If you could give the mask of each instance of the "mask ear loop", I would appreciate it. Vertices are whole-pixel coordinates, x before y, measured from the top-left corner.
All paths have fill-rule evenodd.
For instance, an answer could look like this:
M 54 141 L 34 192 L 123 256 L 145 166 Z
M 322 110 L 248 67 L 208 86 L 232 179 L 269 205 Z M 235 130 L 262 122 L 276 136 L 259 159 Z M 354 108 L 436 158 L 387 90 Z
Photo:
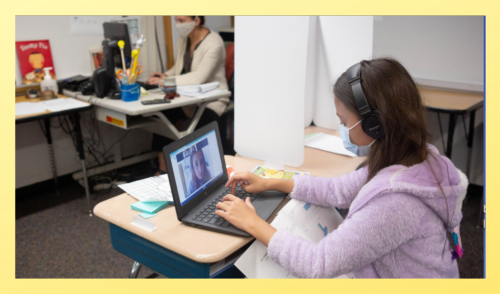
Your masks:
M 352 127 L 348 129 L 349 131 L 362 122 L 360 121 L 362 120 L 359 121 L 354 125 Z

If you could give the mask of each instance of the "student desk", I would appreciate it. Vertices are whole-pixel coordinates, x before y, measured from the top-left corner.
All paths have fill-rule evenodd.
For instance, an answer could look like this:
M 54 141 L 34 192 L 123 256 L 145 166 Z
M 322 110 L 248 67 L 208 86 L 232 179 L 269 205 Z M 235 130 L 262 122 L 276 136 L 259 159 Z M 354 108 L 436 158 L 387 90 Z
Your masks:
M 138 200 L 125 193 L 100 203 L 94 207 L 94 213 L 110 223 L 110 229 L 111 241 L 115 250 L 135 260 L 130 277 L 136 277 L 141 264 L 146 266 L 159 273 L 171 278 L 193 278 L 230 277 L 234 270 L 232 255 L 239 254 L 238 250 L 254 239 L 250 237 L 238 237 L 191 227 L 182 224 L 177 219 L 174 206 L 170 206 L 158 212 L 156 216 L 148 220 L 154 222 L 157 228 L 154 232 L 149 232 L 131 225 L 133 216 L 137 216 L 138 212 L 131 209 L 130 205 Z M 309 171 L 312 175 L 326 177 L 337 176 L 351 172 L 362 162 L 363 158 L 352 158 L 310 148 L 305 147 L 305 162 L 300 168 L 286 167 L 286 169 L 300 171 Z M 263 164 L 262 161 L 240 157 L 225 156 L 226 164 L 231 166 L 238 171 L 251 170 L 258 164 Z M 310 127 L 306 129 L 306 134 L 317 132 L 323 132 L 336 135 L 337 132 L 316 127 Z M 214 274 L 210 274 L 210 265 L 224 269 Z M 221 263 L 226 259 L 226 264 Z
M 181 96 L 176 98 L 169 103 L 165 104 L 142 105 L 141 101 L 163 98 L 165 95 L 161 90 L 155 89 L 149 91 L 149 95 L 141 96 L 138 101 L 126 102 L 118 99 L 100 98 L 93 96 L 87 96 L 83 95 L 79 92 L 63 91 L 65 95 L 93 104 L 96 111 L 96 118 L 101 121 L 126 130 L 137 128 L 141 128 L 154 133 L 176 140 L 181 138 L 193 132 L 203 112 L 208 104 L 220 98 L 229 97 L 232 93 L 228 91 L 205 98 L 197 98 Z M 187 130 L 180 132 L 161 111 L 191 105 L 198 105 L 198 109 L 194 115 L 192 120 Z M 114 148 L 114 154 L 115 162 L 95 169 L 89 169 L 89 175 L 97 174 L 99 170 L 108 170 L 122 167 L 152 158 L 157 157 L 157 152 L 152 152 L 129 159 L 122 160 L 119 141 Z M 76 179 L 82 178 L 82 173 L 77 173 L 72 176 Z
M 449 119 L 447 143 L 444 147 L 446 156 L 451 160 L 454 132 L 458 116 L 461 115 L 464 122 L 464 130 L 465 128 L 465 115 L 470 114 L 469 128 L 468 133 L 465 129 L 467 140 L 468 153 L 467 157 L 466 174 L 470 179 L 471 162 L 474 134 L 475 112 L 484 106 L 484 95 L 476 94 L 459 93 L 424 89 L 420 89 L 420 92 L 425 105 L 428 110 L 437 113 L 438 117 L 441 134 L 443 137 L 441 125 L 440 113 L 449 113 Z M 483 204 L 480 205 L 479 221 L 476 227 L 480 227 L 484 218 L 483 209 Z
M 92 108 L 90 104 L 86 107 L 78 108 L 55 112 L 48 111 L 40 113 L 26 115 L 16 116 L 16 125 L 19 124 L 34 121 L 43 120 L 45 127 L 44 135 L 45 135 L 49 149 L 52 165 L 52 170 L 55 183 L 57 190 L 57 173 L 55 163 L 55 158 L 53 153 L 51 132 L 50 127 L 50 118 L 65 115 L 70 115 L 70 120 L 73 125 L 77 143 L 76 148 L 81 162 L 86 196 L 89 214 L 92 217 L 92 210 L 90 206 L 90 199 L 87 175 L 85 163 L 85 156 L 83 147 L 83 143 L 80 124 L 80 112 L 88 110 Z M 24 97 L 16 97 L 16 103 L 25 102 L 40 102 L 40 98 L 29 99 Z M 67 98 L 66 96 L 58 95 L 58 98 Z
M 468 154 L 466 175 L 470 178 L 470 168 L 474 133 L 475 111 L 484 106 L 484 99 L 483 95 L 451 92 L 425 89 L 420 89 L 420 91 L 422 98 L 427 110 L 437 113 L 442 136 L 441 120 L 439 114 L 442 113 L 447 113 L 450 115 L 449 119 L 447 143 L 444 147 L 446 156 L 451 159 L 454 133 L 458 116 L 461 115 L 463 120 L 466 114 L 470 114 L 469 128 L 468 133 L 466 133 L 467 138 Z

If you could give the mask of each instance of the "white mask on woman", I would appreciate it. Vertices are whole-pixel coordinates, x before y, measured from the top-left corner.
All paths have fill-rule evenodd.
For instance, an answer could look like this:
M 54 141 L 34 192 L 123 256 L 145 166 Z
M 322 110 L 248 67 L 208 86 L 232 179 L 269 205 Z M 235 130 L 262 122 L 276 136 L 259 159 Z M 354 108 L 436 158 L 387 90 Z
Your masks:
M 176 28 L 178 32 L 181 37 L 187 37 L 191 31 L 195 28 L 196 24 L 195 19 L 196 21 L 197 15 L 192 22 L 178 23 L 176 24 Z

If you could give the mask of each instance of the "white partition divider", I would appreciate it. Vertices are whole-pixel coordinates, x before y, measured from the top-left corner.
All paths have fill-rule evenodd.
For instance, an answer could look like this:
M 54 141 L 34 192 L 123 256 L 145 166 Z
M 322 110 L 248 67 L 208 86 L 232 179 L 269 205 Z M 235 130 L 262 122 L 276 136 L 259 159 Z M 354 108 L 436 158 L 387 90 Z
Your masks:
M 235 66 L 237 73 L 235 77 L 235 132 L 235 151 L 242 156 L 294 166 L 299 166 L 303 163 L 304 149 L 304 100 L 308 43 L 308 35 L 310 18 L 306 16 L 237 16 L 234 21 L 238 32 L 235 36 Z
M 306 88 L 314 88 L 313 97 L 314 101 L 313 120 L 314 124 L 321 127 L 337 130 L 339 130 L 339 122 L 336 112 L 333 97 L 333 84 L 340 75 L 352 65 L 364 59 L 372 59 L 373 35 L 373 16 L 320 16 L 317 21 L 316 28 L 316 34 L 309 38 L 311 52 L 315 52 L 315 61 L 313 73 L 308 81 L 313 81 L 313 85 L 307 85 Z M 315 50 L 311 49 L 315 44 Z
M 314 105 L 316 89 L 316 81 L 317 54 L 316 52 L 318 39 L 318 26 L 319 16 L 310 16 L 309 24 L 307 56 L 305 87 L 304 120 L 304 128 L 310 126 L 313 120 L 314 110 Z

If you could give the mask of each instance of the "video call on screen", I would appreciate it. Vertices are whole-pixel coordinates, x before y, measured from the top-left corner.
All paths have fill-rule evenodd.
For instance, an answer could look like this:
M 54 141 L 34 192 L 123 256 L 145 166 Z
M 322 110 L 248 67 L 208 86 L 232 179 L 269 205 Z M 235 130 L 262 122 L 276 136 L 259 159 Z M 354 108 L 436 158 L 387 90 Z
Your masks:
M 170 155 L 178 194 L 182 205 L 184 205 L 222 175 L 223 169 L 215 131 L 213 131 L 192 143 L 178 150 Z

